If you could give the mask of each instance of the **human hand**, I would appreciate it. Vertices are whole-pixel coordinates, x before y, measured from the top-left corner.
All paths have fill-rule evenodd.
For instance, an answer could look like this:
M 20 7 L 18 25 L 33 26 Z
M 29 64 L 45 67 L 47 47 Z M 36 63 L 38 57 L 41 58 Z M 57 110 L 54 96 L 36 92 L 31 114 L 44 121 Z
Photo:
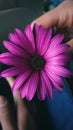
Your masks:
M 30 113 L 29 112 L 26 106 L 26 103 L 25 103 L 23 99 L 21 99 L 19 95 L 19 91 L 16 91 L 13 95 L 15 106 L 15 111 L 16 113 L 14 114 L 10 104 L 6 98 L 7 97 L 1 96 L 0 97 L 0 123 L 2 127 L 2 130 L 29 130 L 29 128 L 32 130 L 33 130 L 37 129 L 35 127 L 34 118 L 32 114 Z M 11 78 L 6 78 L 6 79 L 8 82 L 11 88 L 14 82 L 14 78 L 10 77 Z M 29 106 L 30 108 L 30 104 L 27 104 Z
M 59 6 L 52 10 L 48 12 L 36 19 L 31 23 L 32 28 L 35 22 L 36 23 L 39 25 L 42 25 L 46 28 L 50 27 L 54 27 L 55 29 L 55 30 L 63 28 L 67 28 L 67 29 L 71 34 L 71 38 L 69 42 L 68 40 L 67 44 L 71 45 L 70 46 L 69 52 L 72 53 L 73 53 L 73 1 L 66 1 L 62 3 L 59 5 Z
M 13 114 L 10 104 L 7 99 L 3 96 L 0 96 L 0 122 L 2 129 L 3 130 L 18 130 L 17 127 L 15 119 L 13 115 Z

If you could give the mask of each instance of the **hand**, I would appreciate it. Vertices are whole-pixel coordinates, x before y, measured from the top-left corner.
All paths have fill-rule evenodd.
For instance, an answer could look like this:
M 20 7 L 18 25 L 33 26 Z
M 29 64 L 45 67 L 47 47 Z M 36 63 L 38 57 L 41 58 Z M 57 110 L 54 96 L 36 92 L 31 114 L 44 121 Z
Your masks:
M 31 130 L 35 130 L 36 129 L 35 127 L 35 123 L 33 115 L 30 113 L 29 112 L 27 108 L 26 109 L 26 105 L 23 99 L 21 99 L 19 95 L 19 91 L 16 91 L 13 95 L 15 104 L 15 108 L 16 112 L 14 116 L 13 110 L 11 108 L 10 104 L 7 100 L 6 97 L 2 96 L 0 96 L 0 122 L 3 130 L 29 130 L 30 127 Z M 10 86 L 11 87 L 12 87 L 14 80 L 12 77 L 10 78 L 6 78 L 6 79 L 8 82 Z M 30 104 L 26 104 L 28 105 L 29 108 L 30 106 Z M 17 115 L 16 116 L 15 118 L 15 115 Z
M 10 105 L 6 98 L 4 96 L 0 96 L 0 122 L 2 129 L 3 130 L 18 130 L 17 127 L 15 119 L 14 119 L 12 110 Z
M 57 7 L 51 11 L 50 11 L 46 13 L 40 17 L 34 20 L 31 24 L 32 28 L 35 22 L 36 23 L 39 25 L 43 25 L 46 29 L 47 28 L 51 26 L 51 27 L 55 27 L 56 29 L 61 28 L 65 28 L 66 27 L 70 32 L 71 30 L 71 36 L 72 34 L 71 39 L 71 40 L 66 43 L 69 44 L 71 46 L 69 52 L 72 53 L 73 53 L 73 1 L 66 1 L 62 3 Z

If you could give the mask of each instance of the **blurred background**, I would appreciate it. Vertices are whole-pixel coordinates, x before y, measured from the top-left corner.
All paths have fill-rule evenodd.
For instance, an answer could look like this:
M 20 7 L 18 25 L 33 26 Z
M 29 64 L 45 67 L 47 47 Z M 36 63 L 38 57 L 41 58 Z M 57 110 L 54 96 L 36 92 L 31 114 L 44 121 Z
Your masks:
M 43 13 L 48 11 L 48 10 L 52 9 L 57 6 L 57 5 L 63 1 L 64 0 L 0 0 L 0 45 L 1 51 L 5 51 L 5 49 L 2 45 L 2 40 L 7 39 L 8 33 L 13 31 L 14 28 L 17 27 L 23 30 L 26 24 L 30 23 L 36 18 L 43 14 Z
M 30 23 L 36 18 L 40 16 L 44 13 L 54 8 L 64 0 L 0 0 L 0 52 L 4 52 L 7 50 L 3 47 L 2 42 L 2 41 L 8 39 L 8 35 L 11 31 L 12 33 L 15 27 L 16 27 L 22 30 L 24 30 L 25 26 L 29 23 Z M 52 102 L 50 101 L 49 100 L 48 107 L 46 107 L 47 103 L 48 102 L 41 102 L 38 99 L 33 101 L 31 103 L 31 107 L 29 103 L 29 110 L 32 115 L 35 113 L 35 110 L 33 110 L 33 102 L 38 106 L 38 111 L 39 115 L 36 121 L 38 125 L 38 130 L 54 130 L 54 127 L 55 125 L 56 130 L 63 130 L 60 126 L 62 125 L 60 124 L 58 129 L 57 123 L 59 121 L 60 123 L 59 114 L 58 112 L 57 117 L 57 121 L 55 124 L 54 122 L 56 121 L 52 119 L 53 117 L 52 115 L 51 118 L 49 118 L 51 110 L 54 111 L 50 108 L 52 107 L 53 108 L 53 102 L 56 103 L 55 101 L 57 101 L 57 96 L 55 93 L 55 97 L 54 101 Z M 0 83 L 2 88 L 0 89 L 3 91 L 0 91 L 1 94 L 6 95 L 6 96 L 10 101 L 12 105 L 13 103 L 13 101 L 11 93 L 9 87 L 2 87 L 4 86 L 8 86 L 8 85 L 4 79 L 0 79 Z M 73 79 L 70 78 L 68 81 L 68 84 L 66 83 L 67 86 L 69 84 L 70 84 L 71 92 L 73 92 L 72 81 Z M 1 70 L 4 69 L 6 67 L 1 65 Z M 59 101 L 58 103 L 59 106 L 58 109 L 60 106 Z M 72 69 L 73 71 L 73 67 L 71 67 Z M 52 124 L 54 124 L 54 125 L 53 127 Z M 29 130 L 31 129 L 29 128 L 28 128 Z M 54 121 L 53 123 L 51 122 Z M 63 129 L 66 130 L 68 129 Z M 45 103 L 46 105 L 44 105 Z M 51 107 L 49 107 L 50 105 Z M 65 32 L 66 34 L 66 31 Z M 11 94 L 8 94 L 9 93 Z M 48 111 L 50 112 L 47 112 Z

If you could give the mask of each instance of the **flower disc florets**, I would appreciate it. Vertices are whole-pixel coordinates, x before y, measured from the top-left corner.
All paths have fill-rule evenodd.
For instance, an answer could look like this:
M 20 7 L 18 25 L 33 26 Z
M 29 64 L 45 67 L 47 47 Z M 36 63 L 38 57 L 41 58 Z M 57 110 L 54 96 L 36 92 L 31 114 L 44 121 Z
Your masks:
M 44 58 L 40 56 L 33 56 L 35 57 L 31 58 L 31 68 L 34 70 L 40 71 L 44 68 L 45 62 Z

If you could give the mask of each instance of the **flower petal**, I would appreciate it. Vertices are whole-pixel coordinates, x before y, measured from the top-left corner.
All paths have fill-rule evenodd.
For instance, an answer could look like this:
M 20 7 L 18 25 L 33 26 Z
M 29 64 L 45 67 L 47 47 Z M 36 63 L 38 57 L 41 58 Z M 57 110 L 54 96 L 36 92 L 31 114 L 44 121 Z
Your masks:
M 28 66 L 25 59 L 23 58 L 21 58 L 12 54 L 8 52 L 0 54 L 0 62 L 11 66 L 22 66 L 20 67 L 25 66 L 23 67 Z
M 52 85 L 48 77 L 46 72 L 43 70 L 42 69 L 41 74 L 42 80 L 44 81 L 45 85 L 46 92 L 50 99 L 54 98 L 53 97 Z
M 27 39 L 25 34 L 24 39 L 21 39 L 19 36 L 19 35 L 14 34 L 10 33 L 8 37 L 9 37 L 10 42 L 14 43 L 15 44 L 24 49 L 24 52 L 25 50 L 28 54 L 31 53 L 32 55 L 33 51 L 33 48 L 28 40 Z
M 51 68 L 50 69 L 55 73 L 60 76 L 66 77 L 73 76 L 73 73 L 69 70 L 66 68 L 65 67 L 56 65 L 57 66 L 51 66 Z
M 30 25 L 27 25 L 24 31 L 24 32 L 28 38 L 32 45 L 32 46 L 34 49 L 35 51 L 35 44 L 34 39 L 33 32 Z
M 42 55 L 44 52 L 45 54 L 45 52 L 48 48 L 52 35 L 52 29 L 50 28 L 49 27 L 46 31 L 43 26 L 39 26 L 36 24 L 35 23 L 33 28 L 35 40 L 37 51 L 38 53 Z
M 44 100 L 46 96 L 46 92 L 45 83 L 41 75 L 40 74 L 39 81 L 37 92 L 38 97 L 40 100 Z
M 62 79 L 61 74 L 60 76 L 58 75 L 57 74 L 51 67 L 46 65 L 45 68 L 45 70 L 49 78 L 52 79 L 60 85 L 63 86 L 64 83 Z M 55 68 L 55 67 L 56 66 L 52 67 Z
M 61 44 L 61 45 L 51 49 L 50 47 L 44 55 L 44 57 L 47 61 L 48 58 L 51 58 L 63 53 L 65 54 L 65 52 L 69 49 L 69 45 L 65 44 Z
M 61 77 L 56 75 L 55 73 L 47 71 L 47 68 L 46 71 L 47 75 L 51 82 L 53 87 L 59 91 L 61 92 L 63 88 L 64 84 L 64 83 Z
M 18 36 L 12 33 L 9 33 L 8 37 L 11 43 L 13 43 L 20 46 L 21 47 L 23 47 L 23 43 L 19 38 Z
M 56 81 L 55 83 L 55 80 L 51 79 L 52 84 L 54 88 L 60 92 L 62 92 L 64 85 L 63 86 L 59 85 Z
M 7 69 L 2 72 L 1 71 L 1 76 L 4 77 L 15 76 L 19 74 L 20 73 L 25 72 L 25 69 L 23 68 L 17 67 L 13 67 L 8 69 Z
M 37 88 L 38 84 L 38 72 L 34 72 L 29 78 L 25 84 L 24 84 L 22 88 L 20 88 L 20 92 L 21 98 L 22 98 L 26 97 L 28 100 L 32 100 L 32 98 L 33 98 Z
M 50 44 L 49 48 L 50 46 L 51 48 L 51 49 L 58 46 L 56 45 L 60 45 L 62 42 L 64 38 L 64 35 L 62 34 L 58 34 L 52 38 Z
M 3 41 L 4 46 L 13 54 L 17 56 L 20 56 L 25 58 L 29 58 L 29 55 L 22 49 L 18 46 L 12 43 L 7 41 Z
M 38 34 L 39 30 L 39 26 L 36 24 L 34 24 L 33 28 L 33 32 L 35 43 L 35 48 L 36 50 L 34 51 L 37 51 L 38 45 L 37 44 L 39 40 Z
M 12 89 L 13 92 L 20 88 L 23 84 L 25 81 L 26 83 L 26 81 L 29 77 L 31 73 L 31 70 L 27 71 L 26 72 L 21 74 L 15 79 Z
M 52 35 L 52 28 L 48 28 L 45 33 L 46 34 L 43 34 L 42 38 L 39 39 L 42 39 L 40 43 L 39 42 L 40 46 L 40 54 L 43 55 L 47 50 L 50 44 L 51 39 Z
M 35 51 L 31 43 L 25 33 L 20 30 L 16 28 L 14 31 L 18 38 L 22 41 L 23 45 L 22 47 L 28 52 L 28 53 L 33 54 Z
M 71 60 L 71 56 L 68 54 L 60 54 L 60 55 L 50 58 L 47 60 L 46 61 L 46 65 L 50 66 L 53 65 L 61 65 L 66 66 L 69 62 Z

